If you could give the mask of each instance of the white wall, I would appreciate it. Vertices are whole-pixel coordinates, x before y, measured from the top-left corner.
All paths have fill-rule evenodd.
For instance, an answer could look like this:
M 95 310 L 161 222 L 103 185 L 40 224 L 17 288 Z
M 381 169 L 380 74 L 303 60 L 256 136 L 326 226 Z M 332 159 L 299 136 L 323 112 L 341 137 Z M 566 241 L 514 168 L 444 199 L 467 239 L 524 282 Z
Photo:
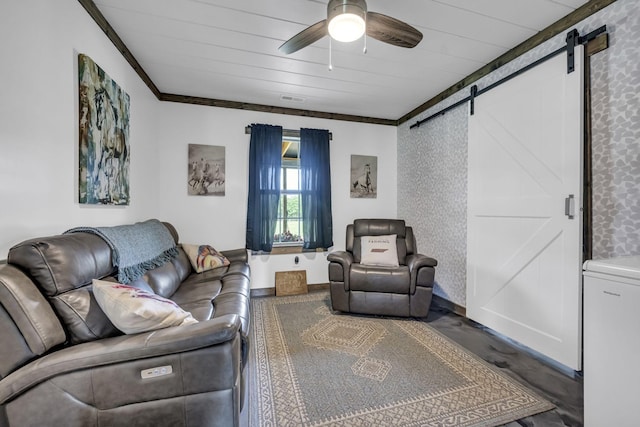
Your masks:
M 396 217 L 396 127 L 159 102 L 76 0 L 12 0 L 0 3 L 0 55 L 3 59 L 0 74 L 0 194 L 3 204 L 0 216 L 0 260 L 13 244 L 32 237 L 58 234 L 71 227 L 83 225 L 93 226 L 125 224 L 153 217 L 172 222 L 177 228 L 183 242 L 208 243 L 221 250 L 244 247 L 246 215 L 249 135 L 245 135 L 244 127 L 252 123 L 269 123 L 292 129 L 303 127 L 330 129 L 334 136 L 331 144 L 334 232 L 335 249 L 344 247 L 344 232 L 347 224 L 357 217 Z M 78 205 L 78 106 L 77 53 L 86 53 L 113 78 L 131 97 L 130 143 L 131 147 L 131 205 L 124 207 Z M 226 146 L 226 195 L 222 197 L 188 196 L 186 186 L 187 147 L 189 143 Z M 350 154 L 378 156 L 378 199 L 353 199 L 349 198 Z M 273 287 L 275 271 L 294 269 L 293 255 L 252 256 L 253 287 Z M 327 283 L 326 253 L 300 254 L 300 264 L 295 268 L 306 269 L 309 283 Z
M 396 131 L 394 127 L 236 110 L 170 103 L 160 103 L 155 124 L 159 130 L 156 145 L 159 176 L 156 185 L 160 192 L 159 198 L 158 217 L 174 224 L 180 233 L 181 241 L 186 243 L 209 244 L 221 250 L 245 247 L 245 237 L 248 181 L 249 135 L 245 135 L 245 126 L 255 123 L 279 125 L 286 129 L 298 129 L 302 127 L 328 129 L 333 135 L 331 147 L 332 201 L 335 249 L 344 247 L 346 225 L 359 217 L 396 217 Z M 199 144 L 225 146 L 226 162 L 226 196 L 187 196 L 187 144 Z M 295 255 L 263 255 L 251 257 L 252 288 L 274 287 L 275 271 L 306 269 L 308 283 L 328 283 L 326 253 L 299 253 L 300 264 L 294 265 Z M 378 199 L 351 199 L 349 194 L 350 154 L 378 156 Z
M 11 246 L 27 238 L 59 233 L 75 225 L 108 225 L 133 222 L 145 218 L 155 205 L 156 195 L 149 182 L 154 170 L 155 154 L 150 148 L 154 142 L 153 111 L 157 102 L 150 92 L 77 1 L 11 0 L 0 3 L 0 57 L 2 61 L 0 69 L 0 195 L 2 206 L 0 213 L 0 259 L 6 258 L 6 253 Z M 112 77 L 131 97 L 131 204 L 127 207 L 94 207 L 78 204 L 78 104 L 77 53 L 86 53 Z

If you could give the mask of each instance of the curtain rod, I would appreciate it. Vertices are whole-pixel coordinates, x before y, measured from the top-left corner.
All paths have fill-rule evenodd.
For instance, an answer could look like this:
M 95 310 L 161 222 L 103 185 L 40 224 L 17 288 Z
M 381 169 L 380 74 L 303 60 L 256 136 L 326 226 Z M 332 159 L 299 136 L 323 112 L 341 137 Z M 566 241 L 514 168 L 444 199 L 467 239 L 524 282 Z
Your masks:
M 299 138 L 300 136 L 300 131 L 298 130 L 287 129 L 283 129 L 283 136 L 286 137 L 290 137 Z M 251 125 L 249 125 L 245 127 L 245 134 L 251 134 Z M 333 133 L 329 132 L 329 139 L 331 142 L 332 138 L 332 134 Z

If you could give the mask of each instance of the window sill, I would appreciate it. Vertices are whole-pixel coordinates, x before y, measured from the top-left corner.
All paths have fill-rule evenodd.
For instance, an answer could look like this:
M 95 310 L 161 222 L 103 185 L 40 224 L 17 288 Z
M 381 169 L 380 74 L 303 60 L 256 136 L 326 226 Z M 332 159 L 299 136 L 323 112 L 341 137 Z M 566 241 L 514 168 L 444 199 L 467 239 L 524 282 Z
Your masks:
M 270 254 L 274 255 L 283 254 L 287 254 L 302 253 L 303 249 L 302 245 L 285 245 L 281 246 L 273 246 L 271 251 Z
M 303 249 L 302 245 L 291 245 L 289 246 L 273 246 L 271 252 L 255 251 L 251 251 L 251 256 L 266 255 L 275 255 L 290 254 L 311 253 L 320 252 L 318 253 L 328 252 L 328 249 L 324 249 L 320 248 L 316 249 Z

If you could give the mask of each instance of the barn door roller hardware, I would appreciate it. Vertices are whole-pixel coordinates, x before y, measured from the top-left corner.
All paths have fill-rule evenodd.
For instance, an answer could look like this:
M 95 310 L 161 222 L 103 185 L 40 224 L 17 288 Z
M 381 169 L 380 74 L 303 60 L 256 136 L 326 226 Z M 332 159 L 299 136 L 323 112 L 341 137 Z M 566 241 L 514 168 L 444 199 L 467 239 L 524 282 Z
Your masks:
M 567 60 L 567 74 L 572 73 L 575 69 L 575 55 L 574 51 L 579 39 L 579 35 L 578 30 L 574 29 L 568 33 L 566 38 Z
M 475 107 L 474 102 L 478 92 L 478 88 L 477 85 L 473 85 L 470 90 L 471 90 L 470 99 L 470 115 L 474 115 L 474 109 Z
M 579 44 L 585 45 L 590 41 L 594 39 L 601 34 L 606 32 L 606 26 L 603 26 L 584 36 L 579 36 L 579 32 L 575 29 L 568 32 L 566 38 L 566 45 L 554 51 L 526 66 L 512 73 L 490 85 L 479 90 L 475 84 L 470 89 L 471 92 L 469 96 L 411 125 L 410 129 L 418 127 L 424 123 L 444 114 L 449 111 L 469 101 L 471 102 L 470 110 L 470 114 L 474 115 L 474 102 L 475 98 L 504 83 L 540 64 L 562 53 L 567 52 L 567 73 L 573 72 L 575 68 L 575 62 L 574 53 L 575 47 Z

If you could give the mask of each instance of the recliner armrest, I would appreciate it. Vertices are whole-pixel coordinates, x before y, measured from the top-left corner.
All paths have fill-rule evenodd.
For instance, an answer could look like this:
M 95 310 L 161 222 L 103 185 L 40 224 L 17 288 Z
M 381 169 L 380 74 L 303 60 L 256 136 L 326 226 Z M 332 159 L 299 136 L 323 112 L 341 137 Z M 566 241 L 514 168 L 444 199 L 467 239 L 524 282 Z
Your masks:
M 410 272 L 411 280 L 410 290 L 412 294 L 414 293 L 417 285 L 424 286 L 433 286 L 433 270 L 436 265 L 437 267 L 437 260 L 422 254 L 413 254 L 406 257 L 406 262 Z M 421 268 L 429 268 L 432 272 L 425 272 L 430 283 L 426 285 L 423 283 L 417 283 Z
M 352 253 L 345 251 L 335 251 L 328 254 L 327 259 L 330 263 L 330 275 L 329 279 L 332 280 L 331 276 L 334 269 L 331 268 L 331 263 L 336 263 L 340 265 L 342 269 L 342 274 L 343 276 L 341 280 L 344 284 L 344 290 L 348 291 L 350 287 L 349 282 L 349 277 L 351 266 L 353 263 L 353 257 Z
M 350 266 L 353 262 L 353 256 L 350 252 L 344 251 L 336 251 L 328 253 L 327 260 L 331 262 L 338 262 L 345 267 Z
M 194 324 L 167 328 L 144 333 L 107 338 L 68 347 L 46 355 L 19 369 L 0 381 L 0 405 L 8 400 L 28 389 L 54 376 L 70 372 L 101 366 L 158 356 L 185 352 L 225 343 L 234 339 L 240 332 L 241 324 L 240 317 L 234 313 Z
M 416 270 L 422 267 L 433 267 L 437 266 L 437 260 L 428 256 L 420 254 L 414 254 L 407 256 L 406 261 L 408 267 L 410 271 Z

